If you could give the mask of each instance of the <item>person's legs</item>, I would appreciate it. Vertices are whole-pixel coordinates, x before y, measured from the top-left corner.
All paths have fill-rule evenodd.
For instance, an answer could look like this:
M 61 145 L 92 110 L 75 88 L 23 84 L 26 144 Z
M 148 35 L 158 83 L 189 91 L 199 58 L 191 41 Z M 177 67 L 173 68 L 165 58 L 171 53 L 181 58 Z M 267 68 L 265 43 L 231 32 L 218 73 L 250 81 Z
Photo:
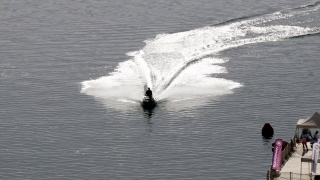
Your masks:
M 316 140 L 312 140 L 310 143 L 312 149 L 314 142 L 315 144 Z
M 306 149 L 308 149 L 306 142 L 302 142 L 303 146 L 303 150 L 306 145 Z

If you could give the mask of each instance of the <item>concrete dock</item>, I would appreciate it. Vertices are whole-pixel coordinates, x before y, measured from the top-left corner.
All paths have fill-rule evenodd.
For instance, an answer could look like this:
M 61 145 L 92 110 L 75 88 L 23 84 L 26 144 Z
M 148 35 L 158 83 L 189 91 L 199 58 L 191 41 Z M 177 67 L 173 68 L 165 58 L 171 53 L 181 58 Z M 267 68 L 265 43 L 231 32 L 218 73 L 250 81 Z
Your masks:
M 304 149 L 303 148 L 301 143 L 297 143 L 295 146 L 295 149 L 283 164 L 280 171 L 278 172 L 273 172 L 271 171 L 270 177 L 267 179 L 274 180 L 311 180 L 320 178 L 320 166 L 319 161 L 318 159 L 317 169 L 316 173 L 312 173 L 311 170 L 312 163 L 311 162 L 312 149 L 310 145 L 310 143 L 308 143 L 308 150 Z M 309 160 L 310 157 L 310 162 Z

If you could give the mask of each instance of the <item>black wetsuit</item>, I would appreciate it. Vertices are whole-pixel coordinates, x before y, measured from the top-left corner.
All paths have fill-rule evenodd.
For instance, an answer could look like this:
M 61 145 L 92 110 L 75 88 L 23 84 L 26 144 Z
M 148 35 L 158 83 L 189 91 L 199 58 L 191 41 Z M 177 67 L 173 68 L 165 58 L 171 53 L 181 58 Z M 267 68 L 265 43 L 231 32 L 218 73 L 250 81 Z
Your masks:
M 151 90 L 147 90 L 145 95 L 151 97 L 152 97 L 152 91 Z

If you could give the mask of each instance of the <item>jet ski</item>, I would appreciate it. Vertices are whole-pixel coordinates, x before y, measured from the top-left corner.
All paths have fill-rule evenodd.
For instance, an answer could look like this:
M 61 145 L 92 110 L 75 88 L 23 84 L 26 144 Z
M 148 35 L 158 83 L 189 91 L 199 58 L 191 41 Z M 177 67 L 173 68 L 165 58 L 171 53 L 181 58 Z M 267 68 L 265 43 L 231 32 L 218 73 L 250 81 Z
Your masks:
M 148 109 L 153 109 L 156 105 L 157 104 L 154 98 L 149 96 L 144 96 L 143 101 L 142 99 L 142 104 L 143 108 Z

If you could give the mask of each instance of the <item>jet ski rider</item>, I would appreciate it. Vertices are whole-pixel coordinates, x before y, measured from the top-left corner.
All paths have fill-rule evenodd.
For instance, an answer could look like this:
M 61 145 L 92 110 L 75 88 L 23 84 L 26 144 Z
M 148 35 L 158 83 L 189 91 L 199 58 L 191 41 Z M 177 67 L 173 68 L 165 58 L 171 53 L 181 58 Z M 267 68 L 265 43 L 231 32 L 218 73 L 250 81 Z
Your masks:
M 152 98 L 152 91 L 150 89 L 149 87 L 145 94 L 147 96 L 151 98 Z

